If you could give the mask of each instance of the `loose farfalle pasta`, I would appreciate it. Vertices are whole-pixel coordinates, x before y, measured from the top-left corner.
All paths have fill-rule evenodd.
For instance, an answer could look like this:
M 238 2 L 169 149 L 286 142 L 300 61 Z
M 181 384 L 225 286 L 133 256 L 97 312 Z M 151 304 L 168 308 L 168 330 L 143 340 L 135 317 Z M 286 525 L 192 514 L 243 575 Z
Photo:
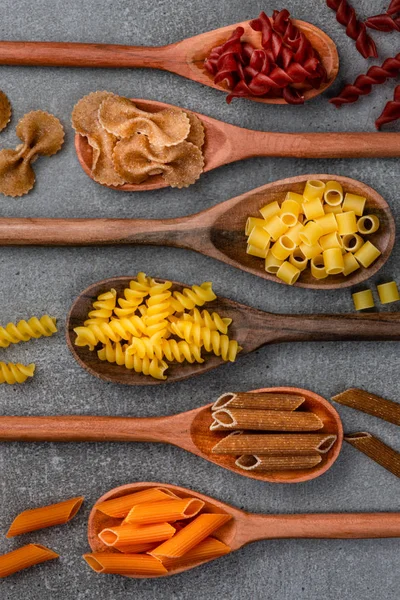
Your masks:
M 53 559 L 59 558 L 59 555 L 46 547 L 42 545 L 32 543 L 19 548 L 6 554 L 0 555 L 0 578 L 6 577 L 20 571 Z
M 74 518 L 81 507 L 84 497 L 76 497 L 59 503 L 37 508 L 24 511 L 17 516 L 12 523 L 6 535 L 9 538 L 37 530 L 67 523 Z
M 0 90 L 0 132 L 6 127 L 9 122 L 11 118 L 11 105 L 8 98 L 4 92 Z
M 6 363 L 0 361 L 0 385 L 5 383 L 11 385 L 24 383 L 28 378 L 32 378 L 34 376 L 35 368 L 35 364 L 24 365 L 19 363 Z
M 56 153 L 61 149 L 64 139 L 64 130 L 59 120 L 51 114 L 40 110 L 28 113 L 20 120 L 16 128 L 16 133 L 22 142 L 15 150 L 5 149 L 0 151 L 0 192 L 8 196 L 16 197 L 26 194 L 33 188 L 35 181 L 35 174 L 31 163 L 39 156 L 50 156 Z
M 0 348 L 6 348 L 11 344 L 16 344 L 20 342 L 26 342 L 33 338 L 39 338 L 43 336 L 49 337 L 57 332 L 56 319 L 47 315 L 45 315 L 40 318 L 33 317 L 28 320 L 20 320 L 17 324 L 9 323 L 4 327 L 0 327 Z

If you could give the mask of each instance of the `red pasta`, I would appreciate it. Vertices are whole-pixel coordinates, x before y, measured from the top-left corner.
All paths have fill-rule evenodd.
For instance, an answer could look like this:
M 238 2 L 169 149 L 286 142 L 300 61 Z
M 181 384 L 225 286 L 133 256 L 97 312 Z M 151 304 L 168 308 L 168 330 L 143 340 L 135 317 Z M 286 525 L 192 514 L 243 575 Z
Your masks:
M 400 119 L 400 85 L 397 85 L 394 92 L 394 97 L 393 101 L 389 101 L 385 106 L 380 116 L 376 119 L 375 124 L 378 131 L 382 125 L 389 123 L 398 119 Z
M 375 15 L 369 18 L 365 21 L 365 25 L 369 28 L 384 32 L 396 31 L 400 32 L 400 0 L 392 0 L 386 12 L 386 13 Z
M 353 84 L 347 84 L 337 97 L 330 99 L 330 103 L 334 104 L 338 109 L 344 104 L 354 103 L 358 100 L 360 96 L 367 95 L 371 92 L 374 85 L 379 85 L 383 83 L 388 79 L 397 77 L 400 72 L 400 53 L 393 57 L 386 59 L 381 66 L 373 66 L 369 68 L 366 74 L 362 74 L 358 76 Z
M 365 58 L 374 57 L 378 57 L 376 46 L 374 40 L 368 35 L 365 24 L 357 18 L 354 8 L 345 0 L 326 0 L 327 6 L 336 12 L 336 20 L 342 25 L 346 27 L 346 34 L 356 42 L 356 47 L 359 53 Z
M 274 11 L 271 19 L 262 11 L 258 18 L 250 21 L 250 27 L 261 34 L 261 48 L 255 48 L 250 43 L 241 41 L 244 31 L 244 27 L 238 27 L 225 43 L 213 49 L 203 65 L 213 75 L 215 84 L 224 83 L 231 92 L 226 98 L 229 104 L 233 97 L 282 97 L 290 104 L 302 104 L 304 100 L 303 92 L 305 88 L 319 88 L 326 79 L 326 73 L 319 56 L 303 33 L 292 24 L 289 11 L 285 10 Z

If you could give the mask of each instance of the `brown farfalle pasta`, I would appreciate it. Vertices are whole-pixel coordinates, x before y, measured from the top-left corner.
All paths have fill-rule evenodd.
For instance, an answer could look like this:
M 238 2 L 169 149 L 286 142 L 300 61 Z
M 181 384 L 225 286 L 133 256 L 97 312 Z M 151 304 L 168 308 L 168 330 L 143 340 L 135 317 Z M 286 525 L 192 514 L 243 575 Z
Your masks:
M 91 169 L 94 180 L 104 185 L 117 186 L 124 184 L 125 180 L 115 171 L 112 159 L 112 154 L 117 141 L 117 137 L 105 130 L 102 126 L 99 120 L 99 109 L 103 101 L 115 95 L 106 91 L 98 91 L 89 94 L 82 98 L 75 106 L 72 113 L 72 125 L 76 132 L 85 137 L 93 150 L 92 162 Z
M 9 122 L 11 118 L 11 105 L 8 98 L 4 92 L 0 90 L 0 132 L 6 127 Z
M 8 196 L 16 197 L 26 194 L 33 188 L 35 181 L 35 174 L 31 165 L 39 155 L 50 156 L 56 153 L 61 149 L 64 139 L 64 130 L 59 120 L 51 114 L 40 110 L 28 113 L 21 119 L 16 128 L 16 132 L 22 143 L 15 150 L 7 149 L 0 151 L 0 192 Z
M 368 432 L 355 432 L 357 433 L 346 434 L 344 437 L 345 441 L 395 475 L 395 476 L 400 477 L 400 453 L 383 442 Z
M 189 119 L 190 123 L 190 128 L 189 133 L 186 139 L 187 142 L 190 142 L 199 148 L 200 148 L 204 145 L 205 137 L 204 127 L 201 121 L 195 114 L 188 112 L 186 114 Z

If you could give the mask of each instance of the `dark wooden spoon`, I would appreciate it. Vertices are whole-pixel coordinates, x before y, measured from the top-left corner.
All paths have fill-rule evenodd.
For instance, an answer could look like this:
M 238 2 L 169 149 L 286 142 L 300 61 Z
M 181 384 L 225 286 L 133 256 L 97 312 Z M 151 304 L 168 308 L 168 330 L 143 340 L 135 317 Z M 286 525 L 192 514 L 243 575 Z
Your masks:
M 390 340 L 395 341 L 400 339 L 400 313 L 339 314 L 335 315 L 322 314 L 308 315 L 283 315 L 264 312 L 222 297 L 204 305 L 211 312 L 216 311 L 222 316 L 232 318 L 232 323 L 229 328 L 229 334 L 232 339 L 236 339 L 243 348 L 238 357 L 247 354 L 268 343 L 306 341 L 365 340 Z M 165 381 L 142 375 L 115 364 L 101 361 L 95 351 L 90 351 L 88 347 L 75 346 L 76 333 L 72 329 L 83 324 L 92 306 L 92 302 L 101 294 L 114 288 L 119 295 L 135 276 L 108 279 L 93 284 L 79 295 L 72 305 L 66 323 L 66 337 L 68 345 L 74 357 L 81 366 L 90 373 L 106 381 L 135 385 L 157 385 L 168 382 L 175 382 L 207 372 L 225 363 L 221 358 L 213 355 L 207 356 L 203 364 L 196 363 L 170 364 Z M 175 282 L 171 290 L 182 290 L 186 285 Z
M 180 497 L 195 497 L 205 502 L 204 512 L 231 514 L 232 519 L 212 535 L 229 546 L 233 552 L 252 542 L 268 539 L 291 539 L 296 538 L 319 539 L 345 539 L 390 538 L 400 537 L 400 513 L 341 513 L 268 515 L 249 513 L 205 495 L 176 485 L 150 482 L 137 482 L 115 488 L 104 495 L 96 502 L 89 516 L 88 529 L 88 541 L 93 552 L 110 552 L 110 548 L 104 545 L 97 535 L 104 529 L 115 525 L 116 520 L 97 510 L 96 506 L 102 502 L 153 487 L 167 488 Z M 175 568 L 171 568 L 165 577 L 192 569 L 209 561 L 198 561 Z
M 295 483 L 307 481 L 321 475 L 329 469 L 338 457 L 343 442 L 343 427 L 338 413 L 328 401 L 313 392 L 299 388 L 284 387 L 258 389 L 253 392 L 285 393 L 303 396 L 305 401 L 301 408 L 315 414 L 323 421 L 323 427 L 318 433 L 337 435 L 337 439 L 328 451 L 321 455 L 322 462 L 310 469 L 262 472 L 243 470 L 236 466 L 234 456 L 212 454 L 212 447 L 230 431 L 209 431 L 212 420 L 211 404 L 183 413 L 171 416 L 149 418 L 81 416 L 30 416 L 26 417 L 14 416 L 0 416 L 0 441 L 43 442 L 160 442 L 175 445 L 211 462 L 238 474 L 262 481 L 282 483 Z
M 400 157 L 400 136 L 396 133 L 280 133 L 256 131 L 235 126 L 198 113 L 194 113 L 201 119 L 205 130 L 205 142 L 203 149 L 205 164 L 204 171 L 206 172 L 224 165 L 247 158 L 259 156 L 276 157 L 321 158 Z M 93 179 L 91 167 L 92 163 L 92 149 L 86 138 L 77 134 L 75 138 L 75 147 L 79 161 L 86 174 Z M 116 187 L 108 186 L 120 191 L 145 191 L 169 187 L 162 175 L 154 175 L 139 184 L 126 184 Z M 151 112 L 157 112 L 166 108 L 183 110 L 176 106 L 151 100 L 133 99 L 139 108 Z
M 264 260 L 246 254 L 245 223 L 249 215 L 256 215 L 263 205 L 277 200 L 281 202 L 288 190 L 301 192 L 307 179 L 328 181 L 334 179 L 340 182 L 346 191 L 367 197 L 365 214 L 375 214 L 379 217 L 381 225 L 377 232 L 367 237 L 382 251 L 380 257 L 367 269 L 361 268 L 348 276 L 338 275 L 319 280 L 313 278 L 309 269 L 305 270 L 295 285 L 299 287 L 318 289 L 342 288 L 357 284 L 372 276 L 384 265 L 392 250 L 395 238 L 395 225 L 394 218 L 387 203 L 375 190 L 356 180 L 336 175 L 310 174 L 276 181 L 216 205 L 197 214 L 175 219 L 150 220 L 116 219 L 58 219 L 0 218 L 0 245 L 30 245 L 61 246 L 74 245 L 145 244 L 171 246 L 191 249 L 268 280 L 283 283 L 280 279 L 264 270 Z
M 247 21 L 213 30 L 163 47 L 150 47 L 98 44 L 54 42 L 18 42 L 0 41 L 0 64 L 11 65 L 39 66 L 129 68 L 142 67 L 166 70 L 227 93 L 229 92 L 223 85 L 215 84 L 211 75 L 204 67 L 204 62 L 213 48 L 227 40 L 236 27 L 241 26 L 245 28 L 244 41 L 249 41 L 256 47 L 260 47 L 260 34 L 252 30 Z M 318 53 L 327 73 L 327 81 L 318 89 L 305 90 L 304 97 L 308 100 L 320 94 L 332 84 L 336 77 L 339 67 L 339 60 L 336 45 L 328 35 L 311 23 L 293 19 L 293 24 L 301 30 Z M 268 104 L 287 104 L 283 98 L 266 98 L 252 97 L 251 100 Z

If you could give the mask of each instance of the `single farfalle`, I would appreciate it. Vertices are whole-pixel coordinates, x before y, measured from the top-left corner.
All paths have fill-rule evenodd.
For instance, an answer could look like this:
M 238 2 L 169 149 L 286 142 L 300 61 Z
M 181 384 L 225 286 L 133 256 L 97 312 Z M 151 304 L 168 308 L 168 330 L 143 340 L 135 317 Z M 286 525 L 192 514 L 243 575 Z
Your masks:
M 16 197 L 27 194 L 33 187 L 35 182 L 35 173 L 31 164 L 40 156 L 50 156 L 56 153 L 61 149 L 64 139 L 64 128 L 58 119 L 49 113 L 40 110 L 28 113 L 21 119 L 16 128 L 16 133 L 22 143 L 14 149 L 5 149 L 0 151 L 0 192 L 7 196 Z
M 82 98 L 75 106 L 72 113 L 72 125 L 76 132 L 82 136 L 87 138 L 88 143 L 92 148 L 92 159 L 91 170 L 94 180 L 102 184 L 112 186 L 118 186 L 123 185 L 126 181 L 115 171 L 112 160 L 112 154 L 117 141 L 117 137 L 103 128 L 99 120 L 99 110 L 102 102 L 109 98 L 115 98 L 114 94 L 106 91 L 98 91 L 89 94 Z
M 12 111 L 11 109 L 11 105 L 8 98 L 4 92 L 0 90 L 0 132 L 6 127 L 10 120 Z
M 204 127 L 201 121 L 195 114 L 189 112 L 186 113 L 190 123 L 190 129 L 186 141 L 191 143 L 200 148 L 204 145 L 205 139 L 205 134 Z

